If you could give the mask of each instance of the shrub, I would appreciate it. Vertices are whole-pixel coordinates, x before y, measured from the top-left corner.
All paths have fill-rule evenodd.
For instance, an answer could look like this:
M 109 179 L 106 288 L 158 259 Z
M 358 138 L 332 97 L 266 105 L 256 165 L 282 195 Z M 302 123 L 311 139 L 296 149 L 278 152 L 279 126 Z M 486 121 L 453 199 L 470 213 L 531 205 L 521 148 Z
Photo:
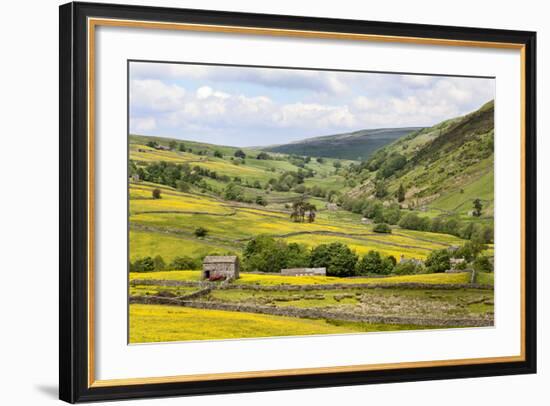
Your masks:
M 479 253 L 485 249 L 485 245 L 472 241 L 467 241 L 466 243 L 455 251 L 454 256 L 457 258 L 464 258 L 466 262 L 470 262 L 474 260 L 479 254 Z
M 255 203 L 259 205 L 266 206 L 268 204 L 266 200 L 263 196 L 259 195 L 257 197 L 256 195 Z
M 190 189 L 190 184 L 182 180 L 176 182 L 176 186 L 179 191 L 184 192 L 188 192 Z
M 239 148 L 236 152 L 235 150 L 234 156 L 238 158 L 245 159 L 246 157 L 246 156 L 245 152 L 240 149 Z
M 391 233 L 392 231 L 391 227 L 388 224 L 384 223 L 378 223 L 380 224 L 376 224 L 373 228 L 373 231 L 377 233 Z
M 326 267 L 327 275 L 334 276 L 353 276 L 355 273 L 355 266 L 358 259 L 356 254 L 350 250 L 348 246 L 338 242 L 335 242 L 330 244 L 323 244 L 316 247 L 312 250 L 310 266 L 315 267 Z
M 477 257 L 474 261 L 473 266 L 474 270 L 478 272 L 493 272 L 493 265 L 489 258 L 486 256 L 482 255 Z
M 207 235 L 208 231 L 206 228 L 202 227 L 199 227 L 194 230 L 194 235 L 197 237 L 204 237 Z
M 385 160 L 380 167 L 377 173 L 377 178 L 387 178 L 394 174 L 397 171 L 403 168 L 407 162 L 405 157 L 397 153 L 395 153 Z
M 157 188 L 155 188 L 154 190 L 153 188 L 152 195 L 153 199 L 160 199 L 161 197 L 161 190 Z
M 265 152 L 261 152 L 257 155 L 256 159 L 261 160 L 270 160 L 271 158 L 271 156 Z
M 424 271 L 423 266 L 412 261 L 403 261 L 396 265 L 393 270 L 393 273 L 397 275 L 410 275 L 422 273 Z
M 153 259 L 154 265 L 154 270 L 157 271 L 161 271 L 165 269 L 165 262 L 161 256 L 159 255 L 158 255 Z
M 223 158 L 223 155 L 221 151 L 215 150 L 214 153 L 214 157 L 221 158 Z
M 421 217 L 413 213 L 409 213 L 402 217 L 398 224 L 401 227 L 406 229 L 415 230 L 426 231 L 430 230 L 431 223 L 429 218 L 425 217 Z
M 134 263 L 133 264 L 132 263 L 130 268 L 132 272 L 151 272 L 155 270 L 155 266 L 154 261 L 150 256 L 142 258 L 136 259 Z
M 185 256 L 181 257 L 175 257 L 170 265 L 170 269 L 175 270 L 187 270 L 200 268 L 200 264 L 199 261 L 188 256 Z
M 224 193 L 224 197 L 226 201 L 227 200 L 239 201 L 243 199 L 243 191 L 241 187 L 239 187 L 233 183 L 231 183 L 226 186 Z

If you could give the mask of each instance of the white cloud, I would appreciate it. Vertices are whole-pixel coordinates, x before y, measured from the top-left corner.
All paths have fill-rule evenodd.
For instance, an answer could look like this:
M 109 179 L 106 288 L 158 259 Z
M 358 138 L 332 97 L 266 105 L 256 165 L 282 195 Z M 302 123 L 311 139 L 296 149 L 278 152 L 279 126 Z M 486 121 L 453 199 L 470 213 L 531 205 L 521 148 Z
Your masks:
M 131 65 L 130 91 L 131 125 L 132 131 L 156 135 L 172 135 L 199 140 L 209 134 L 222 142 L 228 133 L 236 137 L 230 141 L 236 145 L 259 145 L 258 141 L 250 141 L 259 135 L 270 138 L 265 144 L 283 142 L 313 136 L 371 128 L 433 125 L 443 120 L 473 111 L 494 97 L 494 80 L 410 75 L 289 70 L 285 69 L 247 68 L 168 64 L 152 64 L 139 63 Z
M 136 133 L 148 132 L 156 129 L 156 121 L 154 117 L 131 117 L 130 121 L 131 123 L 131 132 Z
M 136 79 L 131 81 L 130 102 L 133 107 L 148 109 L 155 111 L 170 111 L 180 106 L 184 99 L 186 94 L 185 89 L 179 86 L 172 84 L 166 84 L 159 80 L 150 80 L 152 79 L 140 80 Z
M 322 130 L 326 129 L 341 128 L 352 128 L 357 124 L 354 116 L 347 106 L 329 106 L 317 104 L 312 104 L 296 103 L 282 106 L 278 111 L 273 114 L 274 122 L 278 125 L 284 127 L 303 127 L 304 125 Z

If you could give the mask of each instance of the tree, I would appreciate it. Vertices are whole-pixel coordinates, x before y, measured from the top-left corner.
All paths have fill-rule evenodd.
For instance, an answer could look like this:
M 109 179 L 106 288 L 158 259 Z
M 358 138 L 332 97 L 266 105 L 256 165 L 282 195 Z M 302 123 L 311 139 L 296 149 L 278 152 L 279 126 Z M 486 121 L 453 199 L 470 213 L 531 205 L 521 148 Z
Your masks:
M 391 233 L 392 231 L 391 227 L 388 224 L 384 223 L 378 223 L 380 224 L 376 224 L 373 228 L 373 232 L 380 233 Z
M 324 158 L 320 157 L 316 158 L 316 160 L 319 164 L 323 164 L 325 162 Z
M 277 240 L 269 236 L 261 235 L 250 240 L 245 246 L 243 250 L 243 268 L 249 271 L 274 272 L 280 272 L 281 269 L 291 266 L 303 266 L 309 262 L 309 254 L 307 248 L 298 244 L 292 244 L 288 245 L 282 240 Z
M 190 185 L 188 182 L 181 180 L 180 180 L 176 182 L 176 186 L 179 191 L 184 192 L 188 192 L 190 189 Z
M 242 188 L 239 187 L 233 183 L 231 183 L 226 186 L 224 193 L 224 197 L 226 200 L 241 201 L 243 197 L 243 193 Z
M 307 221 L 310 223 L 314 222 L 316 217 L 316 205 L 312 204 L 301 199 L 293 203 L 293 210 L 290 216 L 294 222 L 304 222 L 307 213 Z
M 434 273 L 439 273 L 444 272 L 450 268 L 450 253 L 445 249 L 440 250 L 434 250 L 429 254 L 425 264 L 429 272 Z
M 223 155 L 221 151 L 215 150 L 214 153 L 214 157 L 221 158 L 223 158 Z
M 478 272 L 493 272 L 493 265 L 489 258 L 486 256 L 482 255 L 477 257 L 474 261 L 473 266 L 474 270 Z
M 246 155 L 244 151 L 240 149 L 239 148 L 236 152 L 235 150 L 234 156 L 238 158 L 245 159 L 246 157 Z
M 375 196 L 378 198 L 384 198 L 387 194 L 388 193 L 387 190 L 385 183 L 382 181 L 378 181 L 380 182 L 376 182 L 375 187 Z
M 155 265 L 153 259 L 150 257 L 145 257 L 143 258 L 138 259 L 132 264 L 131 264 L 130 268 L 132 272 L 151 272 L 155 270 Z
M 271 156 L 265 152 L 261 152 L 257 155 L 256 159 L 261 160 L 270 160 L 271 158 Z
M 423 272 L 423 268 L 422 265 L 415 263 L 417 262 L 411 261 L 403 261 L 396 265 L 393 269 L 393 273 L 397 275 L 407 275 L 418 274 Z
M 403 168 L 407 162 L 405 157 L 402 154 L 394 153 L 388 158 L 384 160 L 377 173 L 376 177 L 380 179 L 384 179 L 391 176 L 397 171 Z
M 157 188 L 155 188 L 154 190 L 153 188 L 152 195 L 153 199 L 161 199 L 161 190 Z
M 182 257 L 175 257 L 169 267 L 170 269 L 175 270 L 189 270 L 196 269 L 200 267 L 200 263 L 196 260 L 188 256 L 184 256 Z
M 311 223 L 315 221 L 316 215 L 316 207 L 315 205 L 310 203 L 306 203 L 306 210 L 308 217 L 308 222 Z
M 402 183 L 399 186 L 398 190 L 396 195 L 398 202 L 403 202 L 405 199 L 405 190 Z
M 333 163 L 333 167 L 337 169 L 341 168 L 342 166 L 341 162 L 339 161 L 334 161 Z
M 258 195 L 257 197 L 256 195 L 255 203 L 262 206 L 267 206 L 267 204 L 268 204 L 266 200 L 262 195 Z
M 161 271 L 165 269 L 165 262 L 161 256 L 160 255 L 156 255 L 153 260 L 154 266 L 154 270 L 157 271 Z
M 310 250 L 305 245 L 296 243 L 291 243 L 287 245 L 285 252 L 285 268 L 295 268 L 308 267 L 310 260 Z
M 470 262 L 476 259 L 481 252 L 485 249 L 485 245 L 474 241 L 467 241 L 464 245 L 457 249 L 454 254 L 454 257 L 459 258 L 464 258 L 465 262 Z
M 313 267 L 326 267 L 327 275 L 340 277 L 349 276 L 353 276 L 355 273 L 355 266 L 357 262 L 357 255 L 345 245 L 339 242 L 335 242 L 330 244 L 323 244 L 319 245 L 312 250 L 310 265 Z
M 478 198 L 476 198 L 473 202 L 474 209 L 472 214 L 476 217 L 480 217 L 482 213 L 482 203 L 480 199 Z
M 202 227 L 199 227 L 194 230 L 194 235 L 199 238 L 201 237 L 205 237 L 207 235 L 208 231 L 206 228 Z
M 391 273 L 395 265 L 396 259 L 392 256 L 383 258 L 378 251 L 371 250 L 357 263 L 356 270 L 358 274 L 371 274 L 386 275 Z
M 146 145 L 151 148 L 157 148 L 157 143 L 153 141 L 148 141 Z
M 304 222 L 305 214 L 305 201 L 302 200 L 294 202 L 292 208 L 293 210 L 290 216 L 291 220 L 295 222 Z
M 430 229 L 431 223 L 430 219 L 426 217 L 421 217 L 413 213 L 407 213 L 402 217 L 398 223 L 400 227 L 407 229 L 414 230 L 427 231 Z
M 181 152 L 185 152 L 186 150 L 185 144 L 183 143 L 179 143 L 178 148 L 179 151 Z
M 177 142 L 173 140 L 169 142 L 169 146 L 170 150 L 176 150 L 177 144 Z

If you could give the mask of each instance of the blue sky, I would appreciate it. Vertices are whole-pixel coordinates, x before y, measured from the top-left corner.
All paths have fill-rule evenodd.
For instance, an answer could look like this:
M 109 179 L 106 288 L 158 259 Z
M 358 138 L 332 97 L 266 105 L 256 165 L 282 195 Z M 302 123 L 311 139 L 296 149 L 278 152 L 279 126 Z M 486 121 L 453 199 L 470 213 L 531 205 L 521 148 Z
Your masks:
M 287 69 L 217 66 L 140 62 L 130 62 L 130 130 L 132 134 L 163 136 L 233 146 L 253 146 L 279 144 L 316 136 L 348 132 L 364 129 L 412 126 L 430 126 L 446 119 L 471 112 L 494 97 L 494 79 L 352 72 L 318 71 Z

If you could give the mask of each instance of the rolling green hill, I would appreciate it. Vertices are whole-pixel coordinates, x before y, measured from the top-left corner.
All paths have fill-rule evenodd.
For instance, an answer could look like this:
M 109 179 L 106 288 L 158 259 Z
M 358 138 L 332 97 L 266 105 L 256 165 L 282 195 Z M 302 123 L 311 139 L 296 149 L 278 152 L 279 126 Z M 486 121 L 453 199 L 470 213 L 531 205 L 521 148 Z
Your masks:
M 358 165 L 353 165 L 347 177 L 356 180 L 359 185 L 349 192 L 350 197 L 374 196 L 378 187 L 386 200 L 396 200 L 398 189 L 402 184 L 405 194 L 402 206 L 419 209 L 434 214 L 456 214 L 467 215 L 472 209 L 473 199 L 480 199 L 483 205 L 482 217 L 493 217 L 494 165 L 494 101 L 485 104 L 478 110 L 467 115 L 442 122 L 432 127 L 423 129 L 401 138 L 378 150 L 369 160 Z
M 354 132 L 310 138 L 286 144 L 270 146 L 260 148 L 266 151 L 306 156 L 325 157 L 355 160 L 358 159 L 367 159 L 378 149 L 408 134 L 421 129 L 421 127 L 407 127 L 403 128 L 390 128 L 362 130 Z

